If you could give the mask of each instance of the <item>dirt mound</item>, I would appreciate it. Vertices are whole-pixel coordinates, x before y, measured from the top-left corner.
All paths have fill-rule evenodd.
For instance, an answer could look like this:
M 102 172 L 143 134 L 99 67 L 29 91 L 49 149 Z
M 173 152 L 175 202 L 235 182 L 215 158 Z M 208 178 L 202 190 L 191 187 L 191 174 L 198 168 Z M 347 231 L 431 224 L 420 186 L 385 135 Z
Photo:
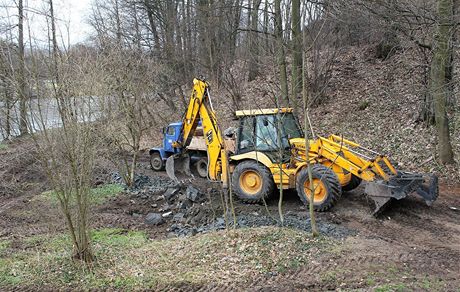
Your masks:
M 4 198 L 17 197 L 22 195 L 25 193 L 36 193 L 45 190 L 47 182 L 46 176 L 41 170 L 40 163 L 37 158 L 37 154 L 34 147 L 33 142 L 30 137 L 21 137 L 5 144 L 7 149 L 0 150 L 0 196 Z
M 220 191 L 204 180 L 196 180 L 194 184 L 180 185 L 161 175 L 139 175 L 133 188 L 125 190 L 123 194 L 115 198 L 98 208 L 96 216 L 101 217 L 101 214 L 114 212 L 121 213 L 128 218 L 118 227 L 131 228 L 136 226 L 146 230 L 156 230 L 152 234 L 158 237 L 160 229 L 164 236 L 188 236 L 200 233 L 206 233 L 227 228 L 242 228 L 268 226 L 281 226 L 279 219 L 269 214 L 263 214 L 263 206 L 248 205 L 235 200 L 235 218 L 229 213 L 225 218 Z M 302 206 L 297 200 L 295 204 L 288 204 L 285 216 L 284 226 L 311 232 L 309 219 L 306 211 L 298 208 Z M 357 232 L 326 219 L 319 218 L 318 226 L 322 234 L 338 238 L 344 238 Z M 113 177 L 116 182 L 120 179 L 115 173 Z M 154 218 L 155 223 L 149 223 L 148 218 Z M 159 225 L 159 227 L 149 226 L 150 224 Z

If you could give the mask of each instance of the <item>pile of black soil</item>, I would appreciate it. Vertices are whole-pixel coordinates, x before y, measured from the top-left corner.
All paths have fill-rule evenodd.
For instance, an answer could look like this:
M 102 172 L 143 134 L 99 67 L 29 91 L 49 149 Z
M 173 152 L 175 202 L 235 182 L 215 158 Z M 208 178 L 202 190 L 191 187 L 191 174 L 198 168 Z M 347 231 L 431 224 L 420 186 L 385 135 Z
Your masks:
M 231 214 L 227 215 L 227 221 L 225 218 L 219 190 L 213 188 L 201 189 L 202 185 L 186 184 L 179 184 L 165 177 L 159 176 L 153 176 L 137 175 L 133 186 L 125 191 L 131 202 L 136 202 L 135 206 L 129 206 L 130 212 L 134 216 L 144 218 L 144 223 L 153 228 L 159 225 L 167 225 L 168 236 L 187 236 L 230 228 L 245 228 L 267 226 L 282 226 L 311 232 L 310 219 L 306 211 L 301 212 L 288 210 L 284 216 L 284 221 L 282 225 L 279 218 L 256 212 L 247 205 L 239 201 L 235 201 L 238 207 L 238 211 L 234 219 Z M 318 218 L 317 225 L 321 235 L 337 238 L 343 238 L 357 233 L 349 229 L 335 221 L 331 222 L 325 218 Z M 115 172 L 112 176 L 112 181 L 120 183 L 123 179 Z

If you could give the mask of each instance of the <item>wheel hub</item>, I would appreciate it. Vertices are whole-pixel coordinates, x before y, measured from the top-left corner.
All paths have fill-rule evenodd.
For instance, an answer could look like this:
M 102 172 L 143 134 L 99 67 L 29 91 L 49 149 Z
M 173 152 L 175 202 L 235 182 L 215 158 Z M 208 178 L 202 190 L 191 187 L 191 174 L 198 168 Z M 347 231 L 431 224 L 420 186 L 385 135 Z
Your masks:
M 153 164 L 155 167 L 159 167 L 161 165 L 161 161 L 157 158 L 153 159 Z
M 241 174 L 240 179 L 240 185 L 242 190 L 249 195 L 256 195 L 262 188 L 262 178 L 260 174 L 256 171 L 252 170 L 247 170 Z
M 314 203 L 314 204 L 318 204 L 323 202 L 326 199 L 327 195 L 327 190 L 324 184 L 320 179 L 315 178 L 314 177 L 313 182 Z M 309 180 L 307 180 L 304 185 L 305 194 L 308 200 L 311 201 L 311 191 L 310 187 Z

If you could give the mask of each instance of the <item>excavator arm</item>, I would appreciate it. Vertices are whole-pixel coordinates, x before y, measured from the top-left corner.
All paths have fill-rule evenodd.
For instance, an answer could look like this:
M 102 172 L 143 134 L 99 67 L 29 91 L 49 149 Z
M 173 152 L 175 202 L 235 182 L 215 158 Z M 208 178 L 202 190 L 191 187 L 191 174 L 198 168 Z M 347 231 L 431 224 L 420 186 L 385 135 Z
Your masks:
M 399 171 L 394 167 L 386 156 L 372 150 L 363 147 L 356 143 L 335 135 L 332 135 L 327 138 L 319 137 L 318 142 L 319 143 L 318 152 L 319 156 L 327 159 L 345 170 L 367 182 L 365 190 L 367 194 L 374 202 L 376 206 L 373 214 L 378 214 L 387 203 L 392 199 L 400 200 L 412 192 L 419 194 L 429 206 L 438 198 L 438 180 L 436 176 L 432 175 Z M 370 153 L 367 155 L 362 152 Z
M 195 78 L 193 81 L 193 88 L 187 109 L 184 116 L 179 141 L 175 141 L 173 144 L 174 147 L 186 148 L 190 143 L 195 133 L 199 121 L 201 120 L 207 148 L 208 162 L 208 177 L 213 180 L 222 182 L 224 188 L 228 188 L 228 159 L 221 132 L 218 126 L 216 116 L 214 112 L 206 81 Z M 174 161 L 187 154 L 183 153 L 168 158 L 166 165 L 166 171 L 171 178 L 177 180 L 175 174 L 176 170 Z M 181 164 L 186 164 L 188 168 L 188 162 Z

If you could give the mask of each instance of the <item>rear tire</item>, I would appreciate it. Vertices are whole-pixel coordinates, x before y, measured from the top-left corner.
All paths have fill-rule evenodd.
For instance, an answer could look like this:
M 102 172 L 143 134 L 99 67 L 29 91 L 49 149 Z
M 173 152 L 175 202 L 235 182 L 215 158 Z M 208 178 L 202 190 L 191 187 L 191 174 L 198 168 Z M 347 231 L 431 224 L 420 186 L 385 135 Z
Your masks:
M 275 186 L 272 175 L 269 169 L 262 164 L 252 160 L 248 160 L 240 163 L 236 166 L 232 176 L 232 185 L 233 191 L 238 198 L 247 203 L 259 203 L 268 198 L 273 193 Z
M 198 175 L 202 178 L 207 178 L 208 174 L 208 171 L 207 158 L 203 157 L 204 158 L 200 158 L 195 164 L 195 169 Z
M 351 174 L 351 178 L 349 182 L 349 183 L 344 186 L 342 186 L 342 191 L 343 191 L 347 192 L 352 190 L 358 187 L 361 183 L 362 179 L 358 177 L 353 174 Z
M 312 177 L 315 188 L 315 194 L 314 211 L 326 211 L 333 207 L 342 194 L 341 186 L 336 174 L 329 168 L 320 164 L 316 164 L 312 166 Z M 307 195 L 306 190 L 309 184 L 308 168 L 304 167 L 298 174 L 296 180 L 296 189 L 299 197 L 304 204 L 308 206 L 310 201 Z
M 153 171 L 162 171 L 164 168 L 165 164 L 160 155 L 158 152 L 155 152 L 150 155 L 150 165 Z

